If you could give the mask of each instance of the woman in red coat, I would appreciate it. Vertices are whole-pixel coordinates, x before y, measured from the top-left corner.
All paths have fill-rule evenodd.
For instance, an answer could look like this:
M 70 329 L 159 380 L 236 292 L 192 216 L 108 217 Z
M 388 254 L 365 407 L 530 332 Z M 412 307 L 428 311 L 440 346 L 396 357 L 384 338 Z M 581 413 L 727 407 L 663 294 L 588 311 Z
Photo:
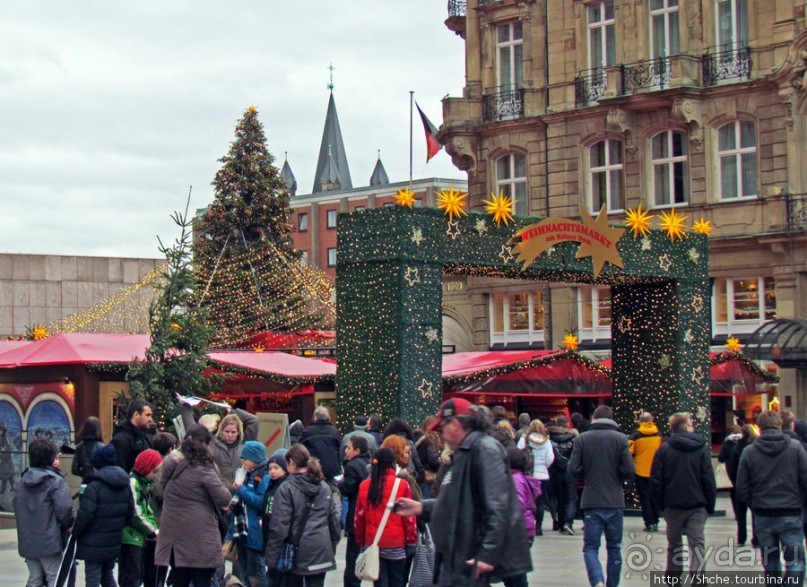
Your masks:
M 371 470 L 370 478 L 361 483 L 359 490 L 354 521 L 354 530 L 357 543 L 363 548 L 372 544 L 390 498 L 396 477 L 395 465 L 396 461 L 395 456 L 389 449 L 383 448 L 375 452 Z M 407 584 L 406 569 L 406 546 L 413 547 L 417 541 L 416 521 L 414 517 L 390 513 L 388 519 L 378 542 L 380 557 L 380 575 L 374 587 L 403 587 Z M 411 492 L 407 483 L 402 480 L 399 484 L 393 501 L 405 497 L 411 497 Z

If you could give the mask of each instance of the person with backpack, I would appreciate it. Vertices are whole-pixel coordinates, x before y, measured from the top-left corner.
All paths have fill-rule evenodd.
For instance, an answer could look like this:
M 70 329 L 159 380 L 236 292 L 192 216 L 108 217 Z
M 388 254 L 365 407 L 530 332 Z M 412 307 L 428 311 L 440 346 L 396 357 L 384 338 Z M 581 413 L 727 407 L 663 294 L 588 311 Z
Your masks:
M 541 493 L 541 486 L 540 481 L 530 475 L 530 469 L 528 456 L 526 452 L 515 447 L 509 447 L 507 451 L 511 474 L 516 490 L 523 515 L 525 530 L 530 548 L 534 541 L 536 530 L 535 516 L 536 508 L 536 503 Z M 527 572 L 503 579 L 505 587 L 527 587 Z
M 264 543 L 261 525 L 265 506 L 265 497 L 270 481 L 268 470 L 268 461 L 264 444 L 258 441 L 251 440 L 244 443 L 240 453 L 244 474 L 243 481 L 237 474 L 233 486 L 234 494 L 230 509 L 231 515 L 230 536 L 236 543 L 241 581 L 256 587 L 268 587 L 268 582 L 264 557 Z
M 575 480 L 568 470 L 568 464 L 571 457 L 574 439 L 578 436 L 576 430 L 569 428 L 569 419 L 565 416 L 558 416 L 547 429 L 554 452 L 555 458 L 549 469 L 549 505 L 553 520 L 553 529 L 567 535 L 575 535 L 573 525 L 577 510 L 577 485 Z

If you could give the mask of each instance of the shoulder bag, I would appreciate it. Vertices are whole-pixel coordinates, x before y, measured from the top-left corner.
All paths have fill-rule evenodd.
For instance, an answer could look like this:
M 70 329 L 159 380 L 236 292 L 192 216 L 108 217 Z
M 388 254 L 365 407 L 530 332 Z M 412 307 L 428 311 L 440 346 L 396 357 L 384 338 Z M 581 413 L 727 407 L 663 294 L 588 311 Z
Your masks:
M 291 540 L 287 539 L 282 543 L 276 566 L 277 571 L 284 573 L 292 571 L 295 565 L 296 553 L 303 533 L 311 512 L 314 506 L 314 502 L 307 503 L 303 514 L 301 524 L 298 531 Z
M 375 535 L 373 543 L 360 553 L 356 560 L 355 567 L 355 576 L 361 580 L 378 581 L 380 570 L 379 549 L 378 545 L 396 498 L 397 492 L 401 482 L 401 478 L 397 476 L 398 472 L 398 468 L 396 466 L 396 475 L 389 500 L 386 506 L 379 526 Z

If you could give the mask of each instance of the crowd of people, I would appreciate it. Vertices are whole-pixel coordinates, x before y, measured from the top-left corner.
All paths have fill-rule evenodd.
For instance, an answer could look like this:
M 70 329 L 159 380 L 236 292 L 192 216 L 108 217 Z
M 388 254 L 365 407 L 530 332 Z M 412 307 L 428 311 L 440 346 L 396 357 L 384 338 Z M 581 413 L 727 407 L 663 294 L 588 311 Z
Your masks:
M 704 528 L 715 507 L 716 485 L 708 447 L 688 413 L 673 414 L 663 434 L 649 412 L 640 413 L 637 430 L 627 433 L 619 428 L 608 405 L 597 406 L 589 423 L 578 414 L 557 417 L 547 424 L 522 413 L 513 427 L 503 407 L 485 408 L 454 397 L 415 429 L 398 417 L 383 425 L 380 415 L 356 416 L 353 429 L 342 436 L 324 407 L 315 408 L 311 424 L 298 431 L 295 444 L 270 454 L 257 438 L 258 422 L 254 415 L 235 409 L 222 416 L 206 414 L 196 422 L 193 408 L 184 403 L 181 412 L 186 432 L 181 441 L 167 432 L 154 433 L 151 405 L 135 399 L 108 444 L 104 444 L 98 418 L 88 418 L 80 432 L 72 472 L 83 480 L 76 510 L 59 465 L 57 447 L 48 439 L 34 439 L 29 448 L 29 467 L 14 487 L 20 552 L 29 567 L 28 587 L 54 586 L 68 535 L 76 541 L 76 557 L 84 562 L 86 586 L 300 587 L 322 587 L 327 572 L 342 566 L 344 587 L 361 586 L 356 563 L 374 552 L 378 559 L 377 587 L 481 585 L 502 581 L 506 587 L 524 587 L 532 567 L 531 546 L 543 532 L 546 511 L 556 532 L 568 535 L 583 532 L 583 560 L 591 587 L 617 587 L 622 573 L 622 539 L 627 487 L 636 486 L 646 531 L 656 532 L 663 517 L 668 545 L 667 572 L 703 572 L 706 566 Z M 807 494 L 807 451 L 791 413 L 762 412 L 754 426 L 728 438 L 719 458 L 728 464 L 740 544 L 746 541 L 745 511 L 753 510 L 752 541 L 760 548 L 766 574 L 786 573 L 800 577 L 804 575 L 804 498 Z M 598 557 L 603 534 L 608 558 L 604 571 Z M 346 538 L 345 559 L 337 566 L 336 547 Z

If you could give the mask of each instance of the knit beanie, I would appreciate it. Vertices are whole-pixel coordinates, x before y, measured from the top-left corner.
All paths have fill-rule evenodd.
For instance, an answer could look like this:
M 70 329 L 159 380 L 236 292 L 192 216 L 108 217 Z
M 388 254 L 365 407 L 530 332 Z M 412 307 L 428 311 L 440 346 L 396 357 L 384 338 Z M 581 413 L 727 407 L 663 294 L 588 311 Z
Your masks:
M 107 444 L 96 449 L 93 453 L 90 460 L 93 468 L 98 470 L 106 466 L 113 466 L 117 464 L 117 452 L 115 446 L 111 444 Z
M 159 466 L 162 463 L 163 459 L 159 452 L 153 449 L 146 449 L 139 454 L 136 459 L 132 470 L 136 473 L 142 476 L 146 476 Z
M 261 442 L 255 441 L 246 441 L 241 450 L 240 457 L 251 461 L 255 463 L 262 463 L 266 458 L 266 448 Z
M 270 464 L 274 463 L 281 467 L 288 474 L 288 468 L 287 463 L 285 457 L 286 449 L 281 448 L 274 452 L 270 457 L 268 461 Z

